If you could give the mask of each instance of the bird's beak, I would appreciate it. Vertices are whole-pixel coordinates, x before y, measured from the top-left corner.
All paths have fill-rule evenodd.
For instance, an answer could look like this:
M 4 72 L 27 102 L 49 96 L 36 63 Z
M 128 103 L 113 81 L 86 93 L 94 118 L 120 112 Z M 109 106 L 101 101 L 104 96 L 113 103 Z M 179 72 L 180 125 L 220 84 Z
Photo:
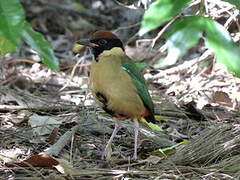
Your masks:
M 78 41 L 75 43 L 82 45 L 94 48 L 94 47 L 98 47 L 98 45 L 94 43 L 90 42 L 90 40 L 88 39 L 83 39 Z

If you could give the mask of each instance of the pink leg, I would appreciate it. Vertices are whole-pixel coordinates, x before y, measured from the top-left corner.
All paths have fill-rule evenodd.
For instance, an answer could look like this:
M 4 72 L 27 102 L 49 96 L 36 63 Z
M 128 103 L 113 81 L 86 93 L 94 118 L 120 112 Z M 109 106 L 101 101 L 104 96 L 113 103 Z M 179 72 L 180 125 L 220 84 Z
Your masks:
M 134 119 L 134 135 L 135 133 L 134 140 L 134 151 L 133 160 L 137 160 L 137 154 L 138 140 L 138 135 L 139 127 L 139 123 L 137 119 Z
M 117 133 L 121 128 L 120 124 L 118 120 L 116 120 L 115 125 L 115 127 L 109 140 L 105 148 L 101 158 L 103 159 L 107 158 L 105 159 L 109 160 L 111 156 L 111 148 L 110 150 L 112 142 Z

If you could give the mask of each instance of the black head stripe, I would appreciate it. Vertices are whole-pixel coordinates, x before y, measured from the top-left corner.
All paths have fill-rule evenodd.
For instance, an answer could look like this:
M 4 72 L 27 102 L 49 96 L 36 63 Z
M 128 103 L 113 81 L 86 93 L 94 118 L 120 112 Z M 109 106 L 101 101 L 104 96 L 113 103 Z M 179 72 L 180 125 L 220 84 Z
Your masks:
M 96 61 L 98 57 L 103 51 L 108 50 L 109 50 L 115 47 L 119 47 L 123 49 L 124 52 L 124 48 L 122 43 L 120 39 L 111 39 L 104 38 L 100 39 L 95 39 L 90 41 L 90 42 L 98 45 L 98 47 L 93 47 L 91 48 L 95 58 Z M 103 40 L 107 42 L 104 44 L 102 44 Z

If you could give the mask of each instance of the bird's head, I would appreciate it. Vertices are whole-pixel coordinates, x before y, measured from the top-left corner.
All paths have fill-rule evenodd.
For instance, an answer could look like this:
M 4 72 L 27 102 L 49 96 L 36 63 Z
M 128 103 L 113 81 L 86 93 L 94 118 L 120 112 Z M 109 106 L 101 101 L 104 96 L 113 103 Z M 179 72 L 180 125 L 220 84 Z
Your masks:
M 92 35 L 91 39 L 87 39 L 78 41 L 77 43 L 90 47 L 94 55 L 95 59 L 97 59 L 97 58 L 102 52 L 106 50 L 110 50 L 115 47 L 120 47 L 124 51 L 123 43 L 121 41 L 116 35 L 109 31 L 99 30 L 101 31 L 97 31 Z

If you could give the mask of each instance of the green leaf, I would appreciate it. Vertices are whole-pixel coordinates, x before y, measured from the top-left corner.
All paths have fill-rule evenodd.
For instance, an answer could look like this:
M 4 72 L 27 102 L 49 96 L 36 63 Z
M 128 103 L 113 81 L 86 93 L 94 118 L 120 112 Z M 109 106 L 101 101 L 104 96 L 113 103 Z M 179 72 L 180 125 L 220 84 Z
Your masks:
M 208 46 L 215 51 L 216 57 L 217 60 L 225 65 L 229 71 L 233 73 L 237 76 L 240 77 L 240 48 L 232 41 L 230 36 L 223 26 L 218 23 L 217 22 L 212 20 L 208 20 L 207 23 L 207 30 L 206 28 L 207 36 L 206 41 Z
M 52 70 L 56 72 L 59 71 L 59 66 L 58 59 L 56 58 L 49 42 L 44 39 L 43 35 L 33 30 L 30 24 L 26 23 L 25 22 L 25 27 L 23 33 L 23 37 L 25 42 L 34 50 L 38 53 L 40 57 L 44 64 Z
M 156 124 L 154 124 L 150 122 L 149 124 L 148 122 L 148 126 L 153 130 L 156 131 L 163 132 L 163 131 L 162 127 L 161 127 Z
M 156 120 L 163 121 L 167 120 L 163 117 L 159 115 L 156 115 L 154 116 Z
M 238 76 L 240 76 L 240 50 L 238 46 L 232 41 L 230 36 L 228 32 L 224 28 L 224 27 L 215 21 L 211 19 L 205 17 L 197 16 L 190 16 L 182 18 L 182 20 L 175 24 L 173 26 L 172 32 L 170 33 L 170 37 L 167 43 L 168 47 L 168 55 L 164 63 L 170 65 L 174 63 L 172 59 L 176 60 L 178 58 L 183 56 L 187 51 L 190 48 L 197 44 L 198 41 L 204 32 L 206 33 L 206 40 L 207 44 L 215 53 L 218 61 L 222 63 L 227 67 L 230 72 L 232 72 Z
M 240 10 L 240 1 L 238 0 L 223 0 L 230 3 L 234 5 Z
M 180 0 L 157 0 L 157 1 L 151 4 L 149 8 L 145 13 L 142 21 L 141 26 L 139 33 L 140 36 L 158 27 L 164 23 L 168 21 L 174 17 L 181 12 L 182 9 L 187 6 L 188 3 L 192 1 L 190 0 L 181 0 L 181 2 L 178 1 Z
M 180 146 L 186 145 L 190 143 L 190 141 L 185 140 L 181 142 L 170 147 L 165 148 L 156 150 L 151 153 L 151 154 L 160 156 L 166 159 L 172 154 L 176 152 L 176 148 Z
M 2 56 L 6 54 L 7 53 L 14 51 L 19 46 L 24 25 L 25 18 L 24 11 L 19 1 L 17 0 L 0 0 L 0 55 Z
M 197 16 L 191 16 L 191 19 L 190 17 L 186 17 L 181 20 L 173 26 L 172 31 L 167 35 L 171 37 L 167 40 L 168 54 L 166 58 L 162 61 L 155 66 L 157 67 L 162 67 L 171 65 L 175 64 L 178 59 L 179 58 L 186 54 L 187 50 L 197 44 L 204 30 L 204 26 L 205 22 L 204 19 L 200 18 Z
M 173 28 L 172 32 L 170 33 L 171 35 L 168 41 L 168 47 L 173 48 L 181 47 L 180 55 L 181 55 L 185 54 L 187 50 L 197 44 L 199 39 L 202 35 L 203 30 L 204 32 L 204 27 L 205 23 L 204 19 L 200 18 L 197 16 L 193 16 L 190 18 L 185 18 Z
M 10 53 L 16 50 L 17 46 L 16 46 L 6 39 L 4 37 L 0 36 L 0 57 L 1 57 L 7 54 L 8 53 Z
M 163 132 L 163 131 L 162 127 L 161 127 L 156 124 L 150 123 L 152 122 L 148 122 L 143 118 L 141 118 L 140 117 L 139 122 L 145 126 L 146 126 L 155 131 Z

